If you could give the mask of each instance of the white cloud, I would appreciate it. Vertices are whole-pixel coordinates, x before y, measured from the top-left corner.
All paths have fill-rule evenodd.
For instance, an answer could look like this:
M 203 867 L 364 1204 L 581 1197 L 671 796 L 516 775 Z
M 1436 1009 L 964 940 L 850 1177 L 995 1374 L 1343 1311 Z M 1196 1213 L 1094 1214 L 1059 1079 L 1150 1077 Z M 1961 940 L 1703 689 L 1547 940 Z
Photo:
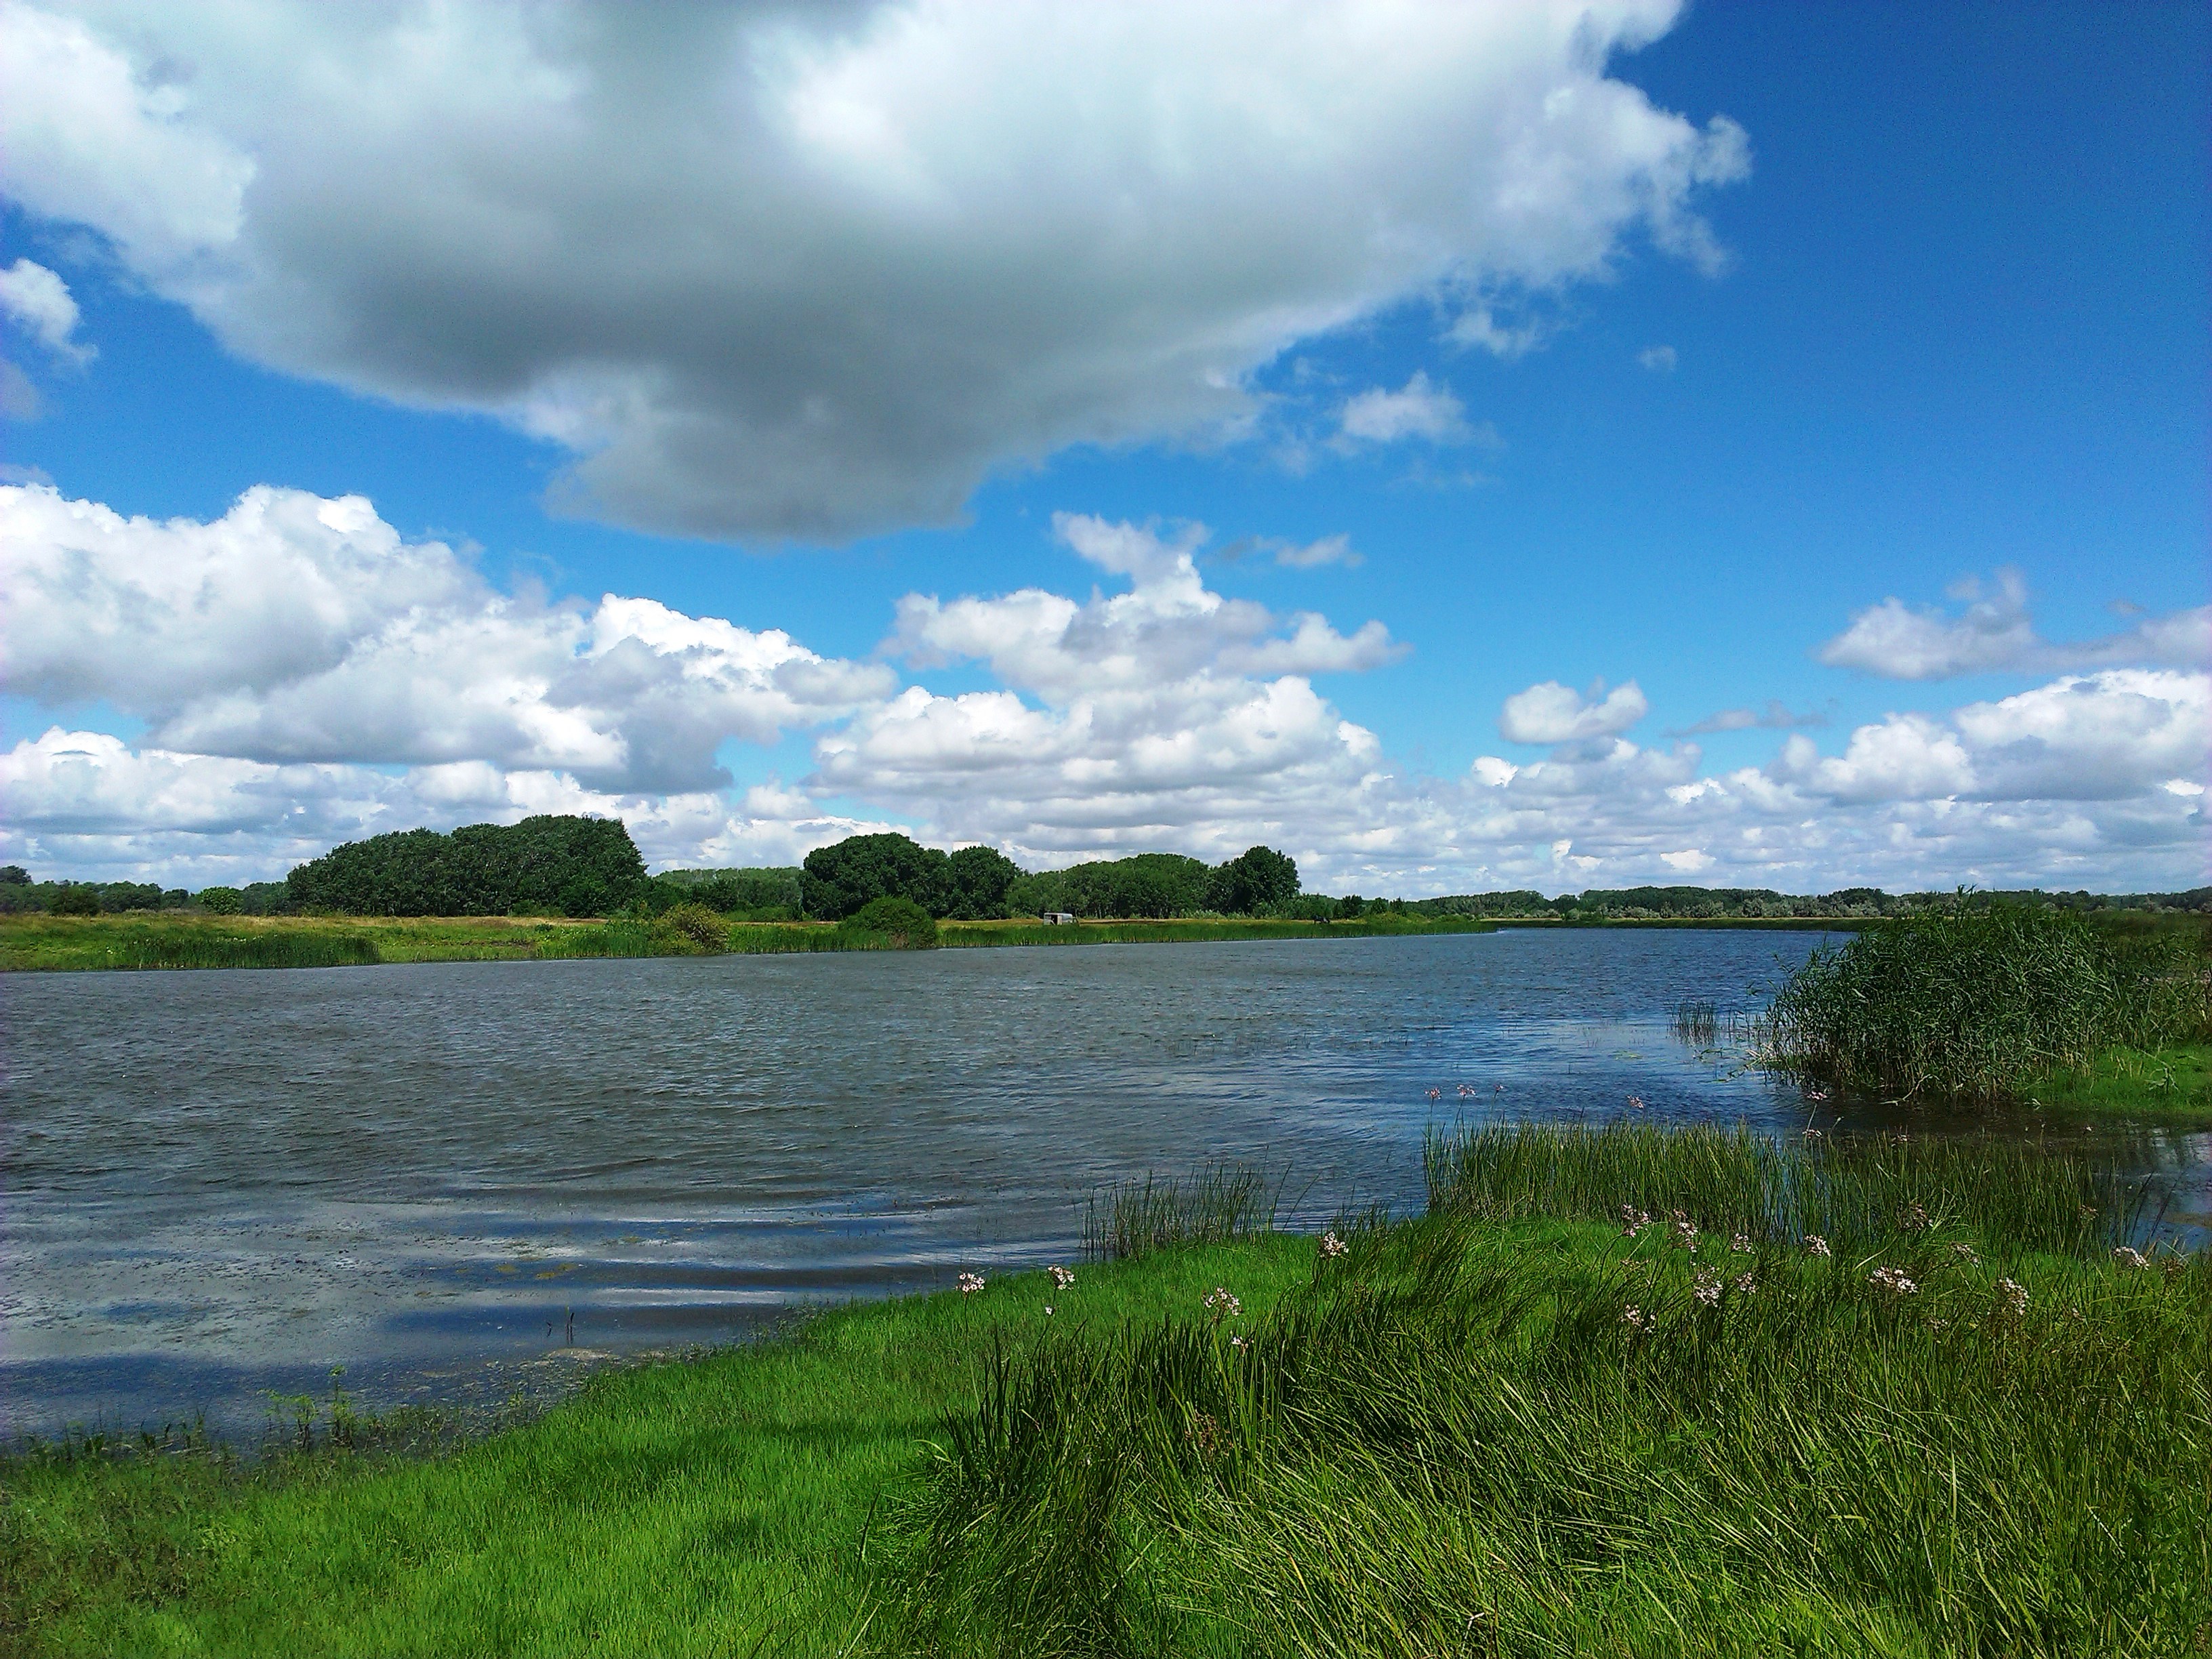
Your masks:
M 1634 725 L 1646 714 L 1650 705 L 1633 679 L 1608 692 L 1601 679 L 1584 695 L 1555 681 L 1535 684 L 1505 699 L 1498 723 L 1501 734 L 1514 743 L 1559 744 L 1613 736 Z
M 1719 258 L 1696 203 L 1746 171 L 1744 135 L 1723 119 L 1701 129 L 1604 73 L 1609 58 L 1670 27 L 1674 0 L 1523 0 L 1504 5 L 1392 8 L 1322 0 L 1285 11 L 1179 5 L 1067 7 L 1032 0 L 923 0 L 819 9 L 450 3 L 403 9 L 269 0 L 245 9 L 94 0 L 64 14 L 18 2 L 0 9 L 0 191 L 40 220 L 92 227 L 136 276 L 185 303 L 230 346 L 257 362 L 418 405 L 490 411 L 574 453 L 557 501 L 644 528 L 714 537 L 831 538 L 956 516 L 981 477 L 1072 445 L 1237 432 L 1259 407 L 1249 378 L 1292 344 L 1410 301 L 1548 289 L 1606 273 L 1636 235 L 1708 269 Z
M 1637 361 L 1644 368 L 1654 373 L 1671 374 L 1678 368 L 1679 357 L 1676 349 L 1671 345 L 1656 344 L 1644 349 L 1638 353 Z
M 1445 335 L 1453 343 L 1478 347 L 1509 362 L 1523 356 L 1543 343 L 1548 331 L 1542 322 L 1532 319 L 1515 324 L 1500 323 L 1491 307 L 1477 305 L 1461 313 Z
M 1348 533 L 1337 533 L 1302 545 L 1290 543 L 1270 543 L 1277 565 L 1292 568 L 1315 568 L 1337 564 L 1356 568 L 1364 562 L 1364 556 L 1352 548 Z
M 1762 710 L 1742 708 L 1721 710 L 1685 727 L 1668 729 L 1668 737 L 1681 737 L 1759 729 L 1788 730 L 1823 727 L 1830 722 L 1828 715 L 1816 711 L 1796 714 L 1778 700 L 1770 699 Z
M 1120 846 L 1238 851 L 1267 825 L 1279 836 L 1300 816 L 1340 817 L 1376 766 L 1380 747 L 1373 734 L 1346 720 L 1311 687 L 1310 675 L 1379 667 L 1403 653 L 1375 621 L 1346 636 L 1315 612 L 1280 617 L 1261 606 L 1207 590 L 1194 562 L 1206 532 L 1190 525 L 1167 537 L 1152 528 L 1061 514 L 1054 523 L 1064 543 L 1094 564 L 1129 579 L 1129 591 L 1079 602 L 1034 588 L 997 598 L 909 596 L 899 603 L 892 648 L 919 665 L 980 660 L 1009 689 L 939 696 L 917 685 L 817 741 L 816 789 L 891 803 L 958 838 L 986 838 L 1048 859 Z
M 127 520 L 97 503 L 67 501 L 51 487 L 0 488 L 0 580 L 9 597 L 3 642 L 6 689 L 54 706 L 98 700 L 149 721 L 152 748 L 259 761 L 427 765 L 472 761 L 505 770 L 560 770 L 601 789 L 708 789 L 726 781 L 714 753 L 729 738 L 772 743 L 785 729 L 816 725 L 890 692 L 896 680 L 885 667 L 823 659 L 779 630 L 755 631 L 610 593 L 591 608 L 499 593 L 442 543 L 407 543 L 362 499 L 256 487 L 217 521 Z
M 1465 442 L 1474 435 L 1465 418 L 1464 404 L 1446 387 L 1431 386 L 1425 372 L 1415 372 L 1402 388 L 1394 392 L 1377 386 L 1348 398 L 1340 414 L 1339 444 L 1361 443 L 1388 444 L 1413 438 L 1439 445 Z
M 1508 736 L 1550 746 L 1525 765 L 1486 756 L 1451 778 L 1410 769 L 1315 687 L 1316 675 L 1382 665 L 1398 651 L 1379 622 L 1343 633 L 1317 614 L 1285 615 L 1208 590 L 1195 564 L 1207 532 L 1063 515 L 1057 531 L 1116 591 L 904 599 L 886 647 L 924 672 L 957 665 L 958 690 L 899 684 L 890 669 L 819 659 L 777 630 L 685 615 L 642 598 L 549 602 L 497 592 L 449 548 L 404 539 L 363 501 L 259 489 L 213 524 L 134 520 L 37 489 L 0 496 L 7 683 L 36 702 L 103 701 L 150 724 L 137 741 L 59 725 L 0 754 L 0 859 L 47 874 L 155 877 L 169 882 L 260 878 L 340 841 L 383 830 L 575 811 L 620 815 L 655 866 L 782 862 L 857 830 L 903 826 L 939 844 L 985 839 L 1033 865 L 1155 848 L 1219 858 L 1261 840 L 1291 851 L 1316 889 L 1394 893 L 1614 885 L 1684 878 L 1789 889 L 2043 884 L 2124 890 L 2201 884 L 2207 843 L 2202 774 L 2212 730 L 2212 673 L 2146 668 L 2061 676 L 2011 696 L 1861 724 L 1831 753 L 1794 730 L 1769 764 L 1715 773 L 1694 743 L 1645 749 L 1623 734 L 1646 710 L 1638 688 L 1534 686 L 1509 702 Z M 726 787 L 711 760 L 726 737 L 817 732 L 807 778 Z
M 1986 586 L 1972 577 L 1954 585 L 1950 596 L 1966 605 L 1955 617 L 1936 608 L 1912 609 L 1893 596 L 1856 614 L 1847 629 L 1821 647 L 1817 655 L 1823 663 L 1893 678 L 1923 681 L 1986 672 L 2048 672 L 2068 669 L 2140 663 L 2185 667 L 2212 663 L 2212 605 L 2144 620 L 2121 632 L 2083 641 L 2052 643 L 2039 636 L 2028 610 L 2027 583 L 2019 570 L 2004 568 Z
M 11 266 L 0 270 L 0 311 L 53 356 L 81 366 L 96 355 L 96 349 L 73 337 L 79 321 L 79 308 L 64 281 L 53 271 L 21 257 Z

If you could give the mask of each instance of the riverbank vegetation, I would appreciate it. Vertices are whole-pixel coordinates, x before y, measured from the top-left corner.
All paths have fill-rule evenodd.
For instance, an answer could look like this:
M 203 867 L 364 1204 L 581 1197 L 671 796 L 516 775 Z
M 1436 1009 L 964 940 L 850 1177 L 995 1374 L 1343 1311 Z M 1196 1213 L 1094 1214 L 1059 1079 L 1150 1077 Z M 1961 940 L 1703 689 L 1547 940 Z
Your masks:
M 1988 901 L 1927 912 L 1857 933 L 1841 946 L 1814 952 L 1777 994 L 1759 1034 L 1765 1060 L 1838 1088 L 1892 1098 L 2095 1104 L 2123 1101 L 2188 1110 L 2204 1107 L 2205 1046 L 2212 1038 L 2212 930 L 2193 917 L 2112 925 L 2075 912 Z
M 0 914 L 0 971 L 345 966 L 405 963 L 550 960 L 725 954 L 779 954 L 926 947 L 932 932 L 944 947 L 1194 943 L 1428 935 L 1486 931 L 1491 924 L 1462 918 L 1428 919 L 1382 913 L 1341 922 L 1222 918 L 1048 925 L 1037 922 L 942 923 L 890 929 L 864 922 L 745 922 L 698 906 L 678 906 L 657 916 L 601 921 L 523 918 L 242 917 L 169 912 L 87 917 Z
M 2212 1638 L 2203 1589 L 2212 1540 L 2212 1261 L 2142 1233 L 2147 1194 L 2086 1158 L 2011 1143 L 1890 1138 L 1772 1144 L 1741 1133 L 1632 1127 L 1486 1130 L 1432 1141 L 1425 1215 L 1343 1220 L 1322 1241 L 1260 1231 L 1265 1201 L 1219 1175 L 1188 1192 L 1202 1218 L 1177 1233 L 1160 1184 L 1126 1208 L 1127 1255 L 817 1316 L 785 1341 L 605 1376 L 538 1421 L 427 1462 L 319 1446 L 246 1463 L 209 1453 L 49 1451 L 0 1466 L 0 1601 L 18 1651 L 1237 1654 L 2045 1655 L 2201 1652 Z

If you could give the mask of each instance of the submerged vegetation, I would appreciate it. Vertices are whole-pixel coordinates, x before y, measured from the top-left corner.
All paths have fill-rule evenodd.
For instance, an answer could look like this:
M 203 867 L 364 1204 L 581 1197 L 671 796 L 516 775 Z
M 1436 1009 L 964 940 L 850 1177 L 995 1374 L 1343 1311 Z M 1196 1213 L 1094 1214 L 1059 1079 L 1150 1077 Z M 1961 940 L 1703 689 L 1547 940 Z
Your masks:
M 2112 1066 L 2113 1054 L 2203 1044 L 2212 1035 L 2207 929 L 2200 923 L 2122 928 L 2097 926 L 2078 913 L 2000 902 L 1958 904 L 1859 933 L 1840 947 L 1816 952 L 1776 994 L 1762 1034 L 1770 1061 L 1847 1089 L 1906 1099 L 1929 1096 L 2012 1102 Z
M 341 1448 L 245 1466 L 203 1456 L 46 1455 L 0 1466 L 0 1603 L 21 1651 L 733 1651 L 738 1653 L 1942 1655 L 2199 1652 L 2212 1643 L 2212 1257 L 2152 1240 L 2144 1194 L 2085 1156 L 1980 1140 L 1761 1141 L 1741 1133 L 1492 1128 L 1431 1140 L 1425 1215 L 1342 1221 L 1319 1242 L 1264 1232 L 1276 1189 L 1231 1170 L 1104 1194 L 1091 1212 L 1095 1261 L 822 1316 L 787 1341 L 604 1377 L 542 1419 L 433 1461 L 398 1462 Z

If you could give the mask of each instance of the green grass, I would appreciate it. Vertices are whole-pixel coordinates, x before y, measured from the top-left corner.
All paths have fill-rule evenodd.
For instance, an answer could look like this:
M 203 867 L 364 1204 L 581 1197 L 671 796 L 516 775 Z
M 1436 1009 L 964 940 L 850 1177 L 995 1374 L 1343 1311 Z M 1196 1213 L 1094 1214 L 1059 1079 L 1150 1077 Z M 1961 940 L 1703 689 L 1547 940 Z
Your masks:
M 889 1522 L 902 1638 L 940 1651 L 977 1654 L 2048 1655 L 2203 1652 L 2212 1633 L 2212 1258 L 2162 1251 L 2139 1266 L 2110 1254 L 2114 1211 L 2071 1227 L 1990 1187 L 2019 1165 L 1926 1143 L 1789 1151 L 1762 1160 L 1728 1136 L 1528 1132 L 1437 1146 L 1448 1206 L 1412 1224 L 1360 1230 L 1269 1318 L 1172 1322 L 1006 1355 L 981 1409 L 949 1425 L 926 1480 L 902 1495 Z M 2062 1157 L 2036 1185 L 2046 1197 L 2107 1191 L 2106 1179 Z M 1571 1217 L 1623 1204 L 1661 1218 L 1628 1231 Z M 1819 1249 L 1796 1228 L 1833 1213 L 1861 1229 Z
M 1257 1311 L 1306 1275 L 1310 1243 L 1281 1238 L 1158 1256 L 1140 1267 L 1085 1264 L 1065 1291 L 1040 1273 L 995 1278 L 974 1297 L 949 1293 L 841 1310 L 811 1320 L 795 1338 L 689 1362 L 613 1372 L 538 1420 L 440 1459 L 404 1462 L 327 1450 L 247 1464 L 203 1455 L 23 1458 L 0 1466 L 0 1649 L 31 1654 L 834 1653 L 874 1646 L 884 1631 L 872 1523 L 949 1413 L 974 1408 L 994 1351 L 1019 1351 L 1050 1326 L 1093 1331 L 1193 1310 L 1224 1279 Z
M 716 922 L 714 932 L 682 923 L 519 918 L 225 917 L 180 913 L 137 913 L 83 918 L 23 913 L 0 916 L 0 970 L 23 970 L 340 966 L 383 963 L 538 960 L 732 953 L 775 954 L 898 948 L 896 937 L 830 923 Z M 1466 921 L 1383 917 L 1336 923 L 1220 920 L 1086 923 L 1061 927 L 999 922 L 942 924 L 939 939 L 947 946 L 1204 942 L 1238 939 L 1316 939 L 1487 931 L 1491 924 Z
M 2051 1069 L 2024 1080 L 2021 1096 L 2030 1104 L 2053 1109 L 2060 1114 L 2194 1123 L 2212 1120 L 2212 1044 L 2172 1044 L 2145 1050 L 2118 1046 L 2099 1052 L 2085 1067 Z
M 1431 1212 L 1413 1221 L 1344 1224 L 1345 1253 L 1262 1233 L 1271 1189 L 1230 1170 L 1101 1196 L 1093 1245 L 1130 1259 L 1082 1264 L 1066 1289 L 1038 1274 L 819 1316 L 788 1340 L 605 1376 L 544 1418 L 447 1455 L 411 1462 L 330 1449 L 246 1465 L 203 1454 L 31 1456 L 0 1465 L 0 1647 L 27 1653 L 652 1653 L 1943 1655 L 2192 1654 L 2212 1637 L 2212 1255 L 2114 1256 L 2141 1196 L 2080 1155 L 1920 1139 L 1767 1147 L 1735 1133 L 1489 1130 L 1431 1143 Z

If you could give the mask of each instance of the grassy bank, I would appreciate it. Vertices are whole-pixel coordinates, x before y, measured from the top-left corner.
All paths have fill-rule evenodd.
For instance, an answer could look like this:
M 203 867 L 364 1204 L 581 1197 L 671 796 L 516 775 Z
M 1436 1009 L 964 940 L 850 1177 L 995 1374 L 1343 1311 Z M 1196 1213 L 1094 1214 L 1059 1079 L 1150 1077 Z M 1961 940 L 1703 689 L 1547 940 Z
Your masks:
M 1343 1249 L 1261 1234 L 1265 1190 L 1225 1176 L 1191 1190 L 1136 1189 L 1094 1215 L 1093 1239 L 1134 1259 L 1081 1266 L 1066 1287 L 1041 1274 L 827 1315 L 782 1343 L 605 1377 L 544 1419 L 434 1462 L 399 1463 L 330 1449 L 249 1468 L 206 1456 L 44 1457 L 0 1468 L 0 1585 L 8 1644 L 26 1652 L 453 1652 L 1948 1655 L 2202 1652 L 2212 1633 L 2212 1258 L 2113 1254 L 2140 1196 L 2088 1162 L 1991 1143 L 1765 1143 L 1716 1131 L 1498 1132 L 1431 1144 L 1429 1213 L 1401 1224 L 1343 1225 Z
M 718 922 L 707 938 L 658 922 L 506 918 L 245 917 L 151 913 L 83 917 L 27 913 L 0 916 L 0 971 L 350 966 L 381 963 L 540 960 L 730 953 L 765 954 L 887 948 L 887 940 L 832 924 Z M 1455 918 L 1434 920 L 1387 916 L 1332 923 L 1227 919 L 1084 923 L 1065 927 L 1018 922 L 949 922 L 940 926 L 939 942 L 947 946 L 1201 942 L 1223 940 L 1337 938 L 1489 931 L 1491 924 Z

